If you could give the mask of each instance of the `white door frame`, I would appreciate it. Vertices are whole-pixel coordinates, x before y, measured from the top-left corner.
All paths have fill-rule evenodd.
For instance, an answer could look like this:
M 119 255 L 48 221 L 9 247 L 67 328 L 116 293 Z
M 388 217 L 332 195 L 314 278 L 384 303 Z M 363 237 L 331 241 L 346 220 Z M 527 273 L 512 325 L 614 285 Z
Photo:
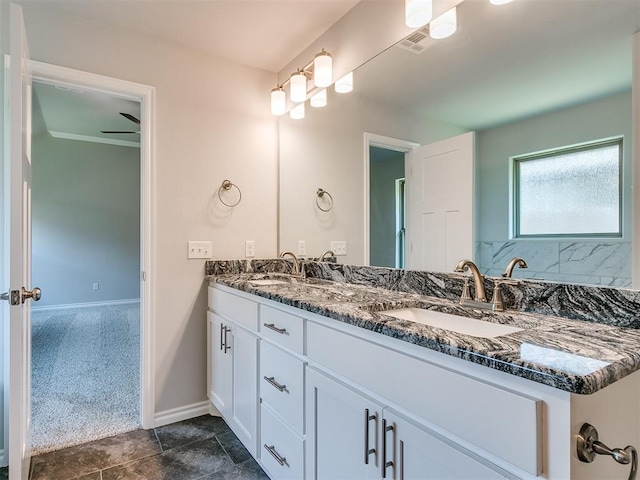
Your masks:
M 155 369 L 154 340 L 155 244 L 153 232 L 155 231 L 155 180 L 154 167 L 155 95 L 155 87 L 145 85 L 40 62 L 31 61 L 32 80 L 38 82 L 100 92 L 140 102 L 141 112 L 140 156 L 141 160 L 141 242 L 140 261 L 141 265 L 140 312 L 141 329 L 140 334 L 140 406 L 142 427 L 146 429 L 155 427 Z
M 399 139 L 365 132 L 364 135 L 364 198 L 364 265 L 370 265 L 370 147 L 373 146 L 404 153 L 408 153 L 421 144 L 418 143 Z M 405 178 L 407 175 L 407 161 L 405 156 Z

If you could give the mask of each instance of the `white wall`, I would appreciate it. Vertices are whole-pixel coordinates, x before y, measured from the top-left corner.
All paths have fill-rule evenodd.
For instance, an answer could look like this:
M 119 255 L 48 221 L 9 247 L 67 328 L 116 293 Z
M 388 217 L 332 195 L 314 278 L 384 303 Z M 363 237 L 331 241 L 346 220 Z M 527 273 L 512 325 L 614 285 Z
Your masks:
M 140 297 L 140 148 L 53 138 L 45 134 L 34 138 L 32 145 L 32 214 L 33 236 L 32 249 L 33 269 L 33 284 L 42 288 L 43 296 L 35 307 L 132 299 Z M 94 281 L 100 285 L 98 290 L 93 289 Z
M 292 120 L 287 117 L 280 118 L 280 249 L 296 251 L 298 240 L 306 240 L 308 256 L 316 256 L 330 248 L 331 240 L 347 240 L 347 257 L 339 257 L 340 263 L 364 264 L 364 157 L 365 153 L 364 132 L 425 144 L 465 132 L 461 128 L 378 104 L 369 99 L 361 97 L 355 92 L 348 94 L 337 94 L 329 92 L 328 106 L 321 109 L 308 108 L 305 120 Z M 328 213 L 319 212 L 315 204 L 315 193 L 318 187 L 325 189 L 334 197 L 334 208 Z
M 23 6 L 32 59 L 153 86 L 156 90 L 155 193 L 155 230 L 152 234 L 156 245 L 155 279 L 155 332 L 156 390 L 155 409 L 157 413 L 206 401 L 206 289 L 203 281 L 204 261 L 186 260 L 187 240 L 212 240 L 214 258 L 238 258 L 243 256 L 245 239 L 256 240 L 256 257 L 272 257 L 276 254 L 277 192 L 277 123 L 269 113 L 269 92 L 275 82 L 274 74 L 224 61 L 159 40 L 122 31 L 24 2 Z M 215 191 L 226 177 L 239 185 L 243 193 L 242 203 L 232 211 L 221 208 L 215 201 Z M 7 22 L 3 9 L 2 21 Z

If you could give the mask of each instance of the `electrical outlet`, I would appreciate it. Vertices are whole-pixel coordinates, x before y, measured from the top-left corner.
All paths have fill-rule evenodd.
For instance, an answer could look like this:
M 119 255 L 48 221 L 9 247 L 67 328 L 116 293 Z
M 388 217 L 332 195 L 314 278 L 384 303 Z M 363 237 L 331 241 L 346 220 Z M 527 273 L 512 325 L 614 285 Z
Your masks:
M 307 254 L 306 245 L 306 241 L 304 240 L 299 240 L 298 243 L 298 256 L 306 256 Z
M 331 241 L 330 245 L 330 249 L 334 252 L 336 256 L 342 256 L 347 255 L 347 242 L 345 241 Z
M 252 240 L 247 240 L 245 243 L 245 257 L 249 258 L 253 258 L 255 255 L 255 242 Z
M 99 284 L 98 282 L 94 282 L 92 286 L 93 290 L 99 290 Z
M 212 250 L 212 242 L 208 241 L 188 241 L 188 259 L 210 259 Z

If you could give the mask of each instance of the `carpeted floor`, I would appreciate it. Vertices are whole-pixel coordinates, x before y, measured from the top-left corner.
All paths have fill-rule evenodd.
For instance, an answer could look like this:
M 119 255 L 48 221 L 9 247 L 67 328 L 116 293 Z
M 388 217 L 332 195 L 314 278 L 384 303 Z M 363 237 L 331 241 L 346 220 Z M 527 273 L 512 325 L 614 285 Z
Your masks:
M 104 306 L 54 310 L 34 311 L 32 315 L 32 443 L 35 455 L 140 428 L 139 393 L 140 382 L 139 363 L 140 321 L 139 304 Z

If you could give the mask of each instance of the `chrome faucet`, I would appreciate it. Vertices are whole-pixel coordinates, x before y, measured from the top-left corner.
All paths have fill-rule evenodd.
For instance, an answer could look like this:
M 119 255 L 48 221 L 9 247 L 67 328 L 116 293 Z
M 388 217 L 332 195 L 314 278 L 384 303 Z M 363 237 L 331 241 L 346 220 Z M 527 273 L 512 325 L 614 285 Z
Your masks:
M 504 272 L 502 273 L 502 277 L 508 278 L 512 278 L 512 272 L 516 265 L 520 268 L 529 268 L 523 258 L 517 257 L 513 257 L 509 262 L 506 267 Z
M 487 302 L 483 277 L 478 268 L 472 261 L 463 259 L 457 265 L 453 271 L 461 273 L 466 270 L 470 270 L 474 280 L 475 293 L 474 300 L 476 302 Z M 461 301 L 466 298 L 470 300 L 470 295 L 468 291 L 468 282 L 467 282 L 463 291 L 463 295 Z
M 335 257 L 335 253 L 333 251 L 329 250 L 323 252 L 321 256 L 319 257 L 318 262 L 323 262 L 326 256 L 333 257 Z
M 285 251 L 280 254 L 280 258 L 284 258 L 289 255 L 292 259 L 293 263 L 293 269 L 292 274 L 295 275 L 300 275 L 302 272 L 300 260 L 296 257 L 296 255 L 289 251 Z

